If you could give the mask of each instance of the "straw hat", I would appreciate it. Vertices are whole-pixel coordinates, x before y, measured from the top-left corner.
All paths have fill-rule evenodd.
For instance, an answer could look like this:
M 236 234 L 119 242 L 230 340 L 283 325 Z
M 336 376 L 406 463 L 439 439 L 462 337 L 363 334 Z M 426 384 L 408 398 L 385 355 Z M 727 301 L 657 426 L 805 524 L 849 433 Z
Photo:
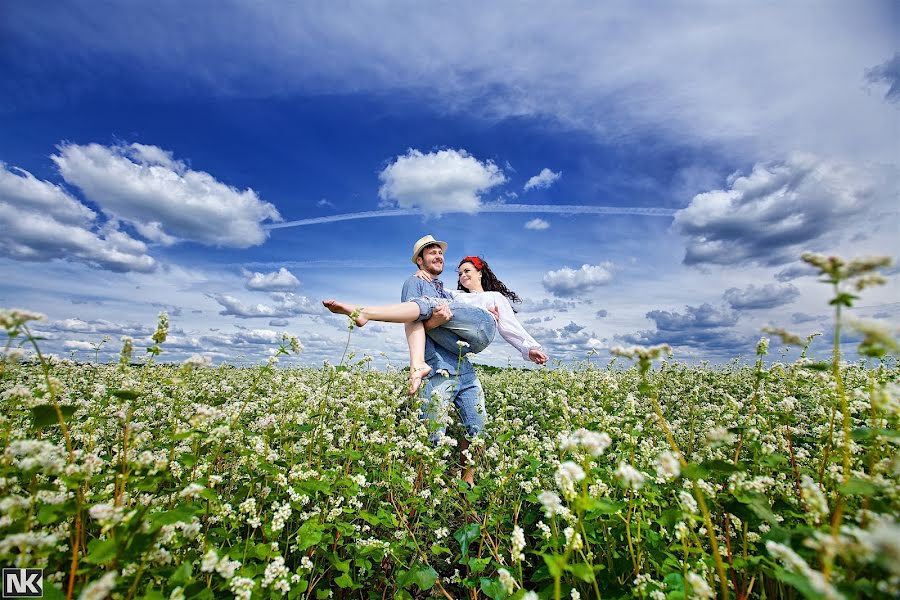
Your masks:
M 426 246 L 436 244 L 440 246 L 442 250 L 446 252 L 447 248 L 447 243 L 443 241 L 438 241 L 431 235 L 426 235 L 419 239 L 414 245 L 412 257 L 412 262 L 416 265 L 416 260 L 421 252 Z

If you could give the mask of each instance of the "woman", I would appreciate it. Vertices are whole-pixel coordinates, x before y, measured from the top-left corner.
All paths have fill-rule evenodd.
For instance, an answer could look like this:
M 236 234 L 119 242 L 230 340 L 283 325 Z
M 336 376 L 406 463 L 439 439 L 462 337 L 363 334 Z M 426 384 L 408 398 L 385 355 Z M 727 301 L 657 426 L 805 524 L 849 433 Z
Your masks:
M 516 317 L 510 302 L 520 302 L 519 297 L 502 283 L 490 269 L 485 260 L 470 255 L 459 262 L 458 270 L 460 292 L 452 292 L 451 311 L 454 303 L 474 305 L 487 311 L 496 306 L 499 316 L 495 325 L 496 330 L 485 339 L 464 339 L 460 342 L 456 336 L 433 335 L 432 340 L 454 353 L 465 349 L 469 352 L 478 353 L 488 345 L 497 331 L 527 359 L 538 364 L 545 364 L 549 357 L 541 351 L 540 345 L 524 329 Z M 410 395 L 418 390 L 423 378 L 432 370 L 425 362 L 425 328 L 419 319 L 420 309 L 415 301 L 371 307 L 361 307 L 328 299 L 322 304 L 333 313 L 353 316 L 356 325 L 362 327 L 370 320 L 386 322 L 409 323 L 407 334 L 410 356 Z M 426 298 L 437 306 L 448 301 L 443 299 Z M 416 275 L 423 279 L 430 280 L 430 274 L 420 270 Z

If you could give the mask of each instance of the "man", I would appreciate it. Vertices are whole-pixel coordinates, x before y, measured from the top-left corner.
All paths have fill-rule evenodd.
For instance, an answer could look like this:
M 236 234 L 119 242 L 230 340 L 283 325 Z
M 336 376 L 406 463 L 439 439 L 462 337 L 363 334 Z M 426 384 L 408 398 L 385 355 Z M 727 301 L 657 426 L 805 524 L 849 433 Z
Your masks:
M 472 306 L 456 306 L 452 312 L 446 304 L 433 309 L 422 297 L 451 299 L 439 277 L 444 267 L 444 253 L 448 245 L 428 234 L 414 243 L 412 262 L 432 276 L 431 282 L 412 276 L 404 282 L 401 297 L 402 302 L 416 301 L 420 310 L 419 319 L 426 330 L 425 361 L 432 368 L 422 387 L 426 403 L 422 415 L 431 423 L 439 423 L 431 438 L 435 443 L 446 428 L 442 420 L 453 402 L 469 437 L 475 437 L 483 431 L 486 415 L 483 390 L 471 363 L 465 356 L 463 346 L 456 354 L 433 342 L 432 337 L 438 335 L 460 337 L 452 332 L 466 331 L 468 337 L 493 329 L 493 318 L 482 309 Z M 469 485 L 474 485 L 474 469 L 468 457 L 469 440 L 465 439 L 459 444 L 464 468 L 463 478 Z

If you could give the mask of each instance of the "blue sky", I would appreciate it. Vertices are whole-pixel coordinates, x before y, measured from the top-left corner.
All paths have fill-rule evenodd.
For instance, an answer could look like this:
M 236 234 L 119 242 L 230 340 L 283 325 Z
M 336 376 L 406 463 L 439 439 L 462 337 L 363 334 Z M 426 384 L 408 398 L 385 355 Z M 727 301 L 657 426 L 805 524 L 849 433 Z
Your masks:
M 60 3 L 52 10 L 24 0 L 11 0 L 0 12 L 0 290 L 0 305 L 43 311 L 47 350 L 91 358 L 90 344 L 109 336 L 103 355 L 117 352 L 122 334 L 147 346 L 159 310 L 169 310 L 174 330 L 164 358 L 178 361 L 196 353 L 230 363 L 262 361 L 283 330 L 300 337 L 305 365 L 339 360 L 346 336 L 345 321 L 320 309 L 320 299 L 333 297 L 367 304 L 393 302 L 411 269 L 411 243 L 428 232 L 449 243 L 447 280 L 459 257 L 479 253 L 525 301 L 518 316 L 554 359 L 582 361 L 592 349 L 604 361 L 612 345 L 669 342 L 680 359 L 721 361 L 752 353 L 763 326 L 771 323 L 802 334 L 828 330 L 827 290 L 796 261 L 801 252 L 898 255 L 900 156 L 900 17 L 896 3 L 641 3 L 435 3 L 393 2 L 266 4 L 251 2 Z M 406 358 L 401 327 L 375 324 L 353 334 L 354 350 L 400 366 Z M 897 283 L 868 291 L 855 316 L 898 322 Z M 488 364 L 525 364 L 500 338 L 480 359 Z

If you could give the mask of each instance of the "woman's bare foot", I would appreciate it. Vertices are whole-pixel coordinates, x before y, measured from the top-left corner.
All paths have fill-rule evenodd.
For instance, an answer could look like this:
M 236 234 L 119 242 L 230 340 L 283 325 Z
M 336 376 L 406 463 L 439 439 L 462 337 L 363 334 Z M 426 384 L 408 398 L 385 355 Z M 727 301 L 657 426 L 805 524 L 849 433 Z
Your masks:
M 462 475 L 462 479 L 471 487 L 474 487 L 474 467 L 470 465 L 465 468 Z
M 409 394 L 414 395 L 418 390 L 421 385 L 423 378 L 429 374 L 432 370 L 432 368 L 426 364 L 423 365 L 410 367 L 410 373 Z
M 350 316 L 362 308 L 352 304 L 340 302 L 333 299 L 322 301 L 322 303 L 330 312 L 337 314 L 342 314 Z M 368 322 L 368 318 L 358 314 L 354 320 L 355 324 L 359 327 L 363 326 Z

